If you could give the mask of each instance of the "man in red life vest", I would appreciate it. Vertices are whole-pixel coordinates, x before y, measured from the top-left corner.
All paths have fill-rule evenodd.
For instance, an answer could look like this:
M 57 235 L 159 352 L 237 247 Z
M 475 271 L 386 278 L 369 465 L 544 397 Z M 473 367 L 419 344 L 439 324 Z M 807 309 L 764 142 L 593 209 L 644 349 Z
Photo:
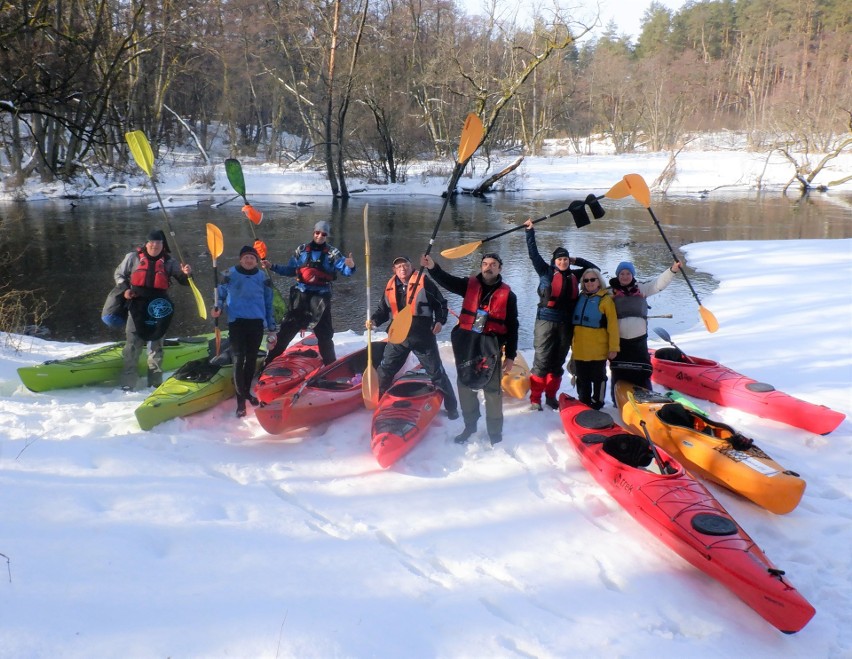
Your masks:
M 264 367 L 279 355 L 283 353 L 299 330 L 306 329 L 313 331 L 317 338 L 319 351 L 326 366 L 336 360 L 334 344 L 331 307 L 332 283 L 338 275 L 351 276 L 355 271 L 355 264 L 351 253 L 346 257 L 335 247 L 327 243 L 331 226 L 324 220 L 315 223 L 312 241 L 299 246 L 286 264 L 274 264 L 266 260 L 261 261 L 263 266 L 280 275 L 296 277 L 297 283 L 290 289 L 289 310 L 281 321 L 276 340 L 266 357 Z
M 476 432 L 480 411 L 477 390 L 483 389 L 485 402 L 486 427 L 492 446 L 502 440 L 503 421 L 501 375 L 510 371 L 517 353 L 518 331 L 517 297 L 501 279 L 502 261 L 497 253 L 488 253 L 482 257 L 479 275 L 468 277 L 457 277 L 443 271 L 430 256 L 424 254 L 420 264 L 427 268 L 436 282 L 447 290 L 463 297 L 459 323 L 453 330 L 451 336 L 458 376 L 457 384 L 460 405 L 465 425 L 464 430 L 455 437 L 455 442 L 463 444 Z M 505 359 L 501 367 L 501 356 L 504 351 Z
M 114 272 L 116 290 L 122 290 L 129 311 L 126 323 L 126 341 L 123 353 L 123 368 L 120 381 L 123 390 L 130 391 L 136 387 L 138 376 L 138 359 L 143 346 L 148 342 L 148 357 L 147 384 L 154 388 L 162 383 L 163 340 L 173 315 L 173 306 L 167 294 L 172 277 L 183 285 L 189 285 L 188 276 L 192 271 L 190 264 L 181 264 L 171 257 L 163 230 L 154 230 L 149 233 L 145 244 L 126 255 Z
M 377 369 L 380 397 L 390 386 L 394 375 L 403 365 L 411 352 L 415 354 L 433 383 L 444 394 L 444 406 L 450 419 L 458 419 L 457 399 L 442 363 L 436 337 L 446 322 L 448 313 L 446 300 L 432 280 L 425 276 L 421 277 L 416 292 L 412 295 L 409 287 L 413 287 L 418 275 L 412 273 L 412 264 L 406 256 L 400 256 L 393 260 L 394 274 L 387 283 L 382 300 L 367 323 L 368 327 L 374 328 L 397 316 L 398 312 L 408 304 L 409 297 L 413 297 L 412 323 L 406 339 L 398 344 L 390 343 L 385 347 L 381 363 Z

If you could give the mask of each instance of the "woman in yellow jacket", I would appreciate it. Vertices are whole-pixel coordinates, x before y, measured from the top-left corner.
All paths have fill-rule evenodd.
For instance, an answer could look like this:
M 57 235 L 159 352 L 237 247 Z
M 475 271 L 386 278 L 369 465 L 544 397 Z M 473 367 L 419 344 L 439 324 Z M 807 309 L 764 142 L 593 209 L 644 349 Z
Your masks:
M 599 270 L 590 268 L 583 272 L 580 285 L 580 294 L 573 312 L 574 333 L 572 343 L 572 353 L 575 366 L 576 386 L 579 400 L 595 410 L 603 408 L 606 388 L 606 361 L 614 359 L 620 347 L 620 341 L 617 315 L 613 299 L 606 292 L 606 285 Z

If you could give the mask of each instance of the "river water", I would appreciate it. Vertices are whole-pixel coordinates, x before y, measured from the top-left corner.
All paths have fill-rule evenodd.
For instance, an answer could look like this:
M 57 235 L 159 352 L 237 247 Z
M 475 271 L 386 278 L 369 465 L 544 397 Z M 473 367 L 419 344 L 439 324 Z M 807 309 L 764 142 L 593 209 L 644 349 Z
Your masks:
M 125 254 L 143 241 L 151 228 L 167 229 L 161 211 L 146 210 L 151 198 L 68 200 L 0 205 L 0 279 L 13 289 L 37 291 L 52 307 L 44 325 L 54 340 L 90 343 L 123 339 L 123 331 L 110 330 L 100 320 L 100 310 L 112 283 L 112 272 Z M 251 202 L 264 212 L 264 221 L 254 231 L 267 243 L 271 260 L 284 263 L 298 244 L 310 240 L 315 221 L 330 220 L 332 230 L 329 242 L 355 258 L 358 272 L 351 278 L 340 277 L 334 285 L 333 312 L 335 331 L 350 329 L 362 334 L 367 314 L 365 252 L 362 213 L 368 203 L 371 253 L 371 299 L 374 307 L 391 272 L 390 264 L 395 255 L 407 255 L 413 260 L 426 249 L 443 201 L 436 197 L 414 196 L 357 197 L 344 202 L 323 197 L 300 205 L 278 197 L 255 196 Z M 833 239 L 852 237 L 852 197 L 820 195 L 797 201 L 777 194 L 714 194 L 710 197 L 674 196 L 652 199 L 653 209 L 675 251 L 688 243 L 723 240 Z M 607 215 L 578 230 L 568 212 L 535 225 L 539 249 L 546 261 L 558 245 L 599 265 L 607 279 L 621 260 L 634 261 L 639 279 L 650 279 L 671 264 L 671 256 L 647 210 L 631 199 L 602 201 Z M 444 269 L 459 275 L 477 272 L 481 251 L 451 262 L 438 254 L 443 249 L 476 241 L 563 208 L 584 195 L 573 193 L 493 194 L 483 199 L 463 195 L 450 201 L 432 252 Z M 194 206 L 167 210 L 183 256 L 194 268 L 194 281 L 208 303 L 212 303 L 213 274 L 211 258 L 206 249 L 206 222 L 219 225 L 226 241 L 219 269 L 235 264 L 241 245 L 252 243 L 251 227 L 236 200 L 214 209 L 208 199 Z M 488 251 L 499 251 L 504 261 L 503 276 L 518 295 L 521 318 L 520 348 L 531 348 L 536 303 L 536 278 L 528 258 L 522 229 L 484 244 Z M 669 288 L 651 299 L 652 314 L 673 314 L 672 318 L 652 322 L 673 332 L 699 322 L 696 303 L 682 277 L 677 277 Z M 212 322 L 199 319 L 189 288 L 175 286 L 172 295 L 178 309 L 169 335 L 187 335 L 212 331 Z M 704 304 L 717 283 L 710 276 L 687 268 L 687 273 Z M 292 279 L 272 276 L 286 298 Z M 448 293 L 450 307 L 458 312 L 461 299 Z M 438 338 L 449 338 L 449 327 Z M 789 263 L 798 269 L 809 264 Z

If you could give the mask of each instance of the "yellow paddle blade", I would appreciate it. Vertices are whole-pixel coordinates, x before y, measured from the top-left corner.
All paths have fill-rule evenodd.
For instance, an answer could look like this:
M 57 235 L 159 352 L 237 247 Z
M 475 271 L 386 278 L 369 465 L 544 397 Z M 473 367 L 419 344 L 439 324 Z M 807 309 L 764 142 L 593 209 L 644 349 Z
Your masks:
M 715 333 L 719 328 L 719 324 L 714 314 L 703 306 L 699 305 L 699 313 L 704 324 L 709 333 Z
M 397 315 L 391 323 L 388 329 L 388 342 L 392 344 L 399 344 L 406 340 L 409 333 L 412 321 L 412 305 L 406 305 Z
M 362 396 L 365 406 L 369 411 L 378 408 L 379 398 L 378 375 L 375 367 L 368 367 L 364 372 L 362 382 Z
M 214 262 L 223 252 L 224 246 L 223 235 L 220 229 L 215 224 L 207 223 L 206 228 L 207 243 L 208 249 Z
M 631 195 L 642 205 L 646 208 L 650 208 L 650 191 L 645 181 L 641 175 L 637 174 L 628 174 L 622 177 L 628 188 Z
M 469 113 L 465 122 L 460 140 L 458 162 L 463 163 L 467 162 L 476 150 L 482 141 L 484 133 L 484 128 L 481 120 L 475 113 Z
M 604 194 L 604 197 L 611 199 L 621 199 L 630 195 L 630 190 L 626 181 L 623 179 L 615 184 L 609 191 Z
M 189 285 L 195 299 L 199 315 L 202 320 L 206 320 L 208 316 L 206 306 L 200 292 L 197 288 L 191 275 L 188 279 Z
M 477 241 L 446 249 L 440 252 L 442 256 L 449 259 L 458 259 L 473 253 L 476 249 L 482 245 L 482 241 Z
M 152 151 L 149 143 L 145 135 L 141 130 L 126 132 L 125 137 L 131 151 L 132 156 L 139 167 L 150 177 L 152 177 L 154 160 Z

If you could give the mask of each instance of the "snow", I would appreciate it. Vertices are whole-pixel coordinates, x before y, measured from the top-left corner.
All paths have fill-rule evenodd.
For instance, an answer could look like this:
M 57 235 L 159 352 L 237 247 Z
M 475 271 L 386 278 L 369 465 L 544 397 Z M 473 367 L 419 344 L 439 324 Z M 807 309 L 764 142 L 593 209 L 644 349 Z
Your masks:
M 799 635 L 783 636 L 722 586 L 672 553 L 621 509 L 581 466 L 554 411 L 530 412 L 524 401 L 505 398 L 504 442 L 492 449 L 482 431 L 468 447 L 452 443 L 463 424 L 440 415 L 423 442 L 388 471 L 379 468 L 369 449 L 370 414 L 364 410 L 284 440 L 266 435 L 253 416 L 235 419 L 233 400 L 196 416 L 170 421 L 147 433 L 138 429 L 133 412 L 146 395 L 99 387 L 34 394 L 20 384 L 15 368 L 80 353 L 89 346 L 13 336 L 0 338 L 0 627 L 0 657 L 719 657 L 839 657 L 852 655 L 851 537 L 852 427 L 849 420 L 825 437 L 703 402 L 712 415 L 744 431 L 785 467 L 800 472 L 809 484 L 798 509 L 778 517 L 710 484 L 709 488 L 818 612 Z M 672 338 L 686 352 L 722 363 L 798 397 L 852 414 L 852 287 L 852 239 L 695 243 L 684 248 L 689 264 L 721 282 L 702 302 L 719 319 L 720 331 L 708 335 L 693 306 L 695 325 Z M 652 181 L 665 164 L 665 156 L 541 157 L 524 162 L 524 188 L 604 190 L 632 171 Z M 742 152 L 678 158 L 680 192 L 753 181 L 766 163 Z M 321 195 L 321 176 L 253 166 L 246 169 L 247 190 L 270 194 Z M 415 176 L 407 186 L 373 191 L 377 194 L 435 193 L 441 181 L 422 185 Z M 339 355 L 360 348 L 366 337 L 348 331 L 334 336 Z M 166 172 L 161 194 L 180 195 L 179 174 Z M 441 347 L 451 379 L 456 375 L 448 343 Z M 790 176 L 770 168 L 765 176 L 777 186 Z M 217 192 L 233 195 L 217 166 Z M 520 346 L 531 362 L 531 345 Z

